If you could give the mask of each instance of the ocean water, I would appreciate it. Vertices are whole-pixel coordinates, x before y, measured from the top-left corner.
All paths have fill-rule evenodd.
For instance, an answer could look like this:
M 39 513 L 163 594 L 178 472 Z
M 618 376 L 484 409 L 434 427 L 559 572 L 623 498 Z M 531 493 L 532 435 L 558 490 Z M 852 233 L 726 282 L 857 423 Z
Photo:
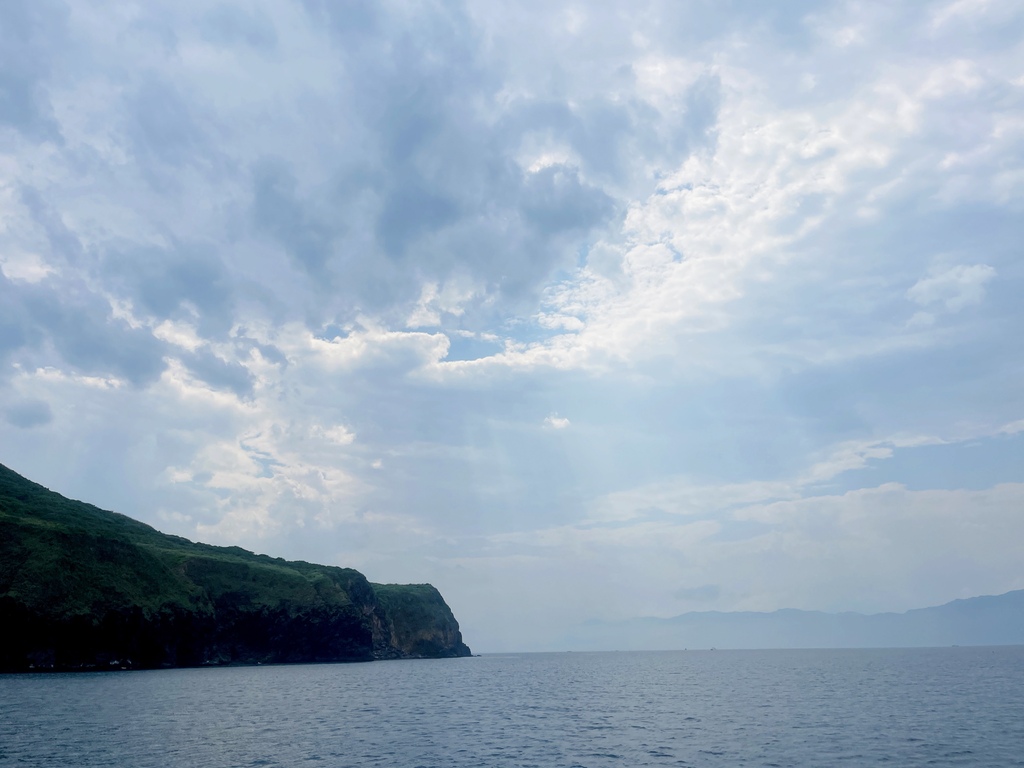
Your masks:
M 338 665 L 274 666 L 135 672 L 0 676 L 0 766 L 161 766 L 359 766 L 420 767 L 559 766 L 1024 766 L 1024 647 L 886 650 L 714 651 L 495 655 L 466 659 Z

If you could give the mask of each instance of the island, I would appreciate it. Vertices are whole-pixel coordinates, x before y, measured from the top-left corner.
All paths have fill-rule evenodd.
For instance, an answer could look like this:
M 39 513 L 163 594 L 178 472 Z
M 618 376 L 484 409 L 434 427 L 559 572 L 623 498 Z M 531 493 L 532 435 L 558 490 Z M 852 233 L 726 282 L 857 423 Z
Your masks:
M 135 519 L 61 496 L 0 465 L 0 671 L 134 669 L 239 664 L 335 662 L 471 656 L 454 615 L 437 589 L 430 585 L 371 584 L 358 570 L 269 557 L 238 548 L 207 545 L 163 533 Z

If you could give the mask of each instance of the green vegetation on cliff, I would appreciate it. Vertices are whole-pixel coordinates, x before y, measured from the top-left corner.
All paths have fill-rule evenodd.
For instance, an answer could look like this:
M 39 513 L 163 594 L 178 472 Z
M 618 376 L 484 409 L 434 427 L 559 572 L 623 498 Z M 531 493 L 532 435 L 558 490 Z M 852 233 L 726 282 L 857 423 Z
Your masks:
M 431 585 L 391 585 L 373 584 L 373 588 L 386 615 L 391 644 L 407 656 L 434 656 L 445 655 L 445 649 L 460 645 L 462 641 L 457 625 L 446 619 L 448 609 L 441 594 Z
M 60 496 L 0 465 L 0 627 L 0 669 L 107 667 L 120 666 L 148 667 L 233 663 L 371 660 L 375 658 L 466 656 L 471 652 L 463 643 L 457 622 L 438 591 L 429 585 L 371 585 L 359 571 L 257 555 L 237 547 L 215 547 L 164 534 L 136 520 Z

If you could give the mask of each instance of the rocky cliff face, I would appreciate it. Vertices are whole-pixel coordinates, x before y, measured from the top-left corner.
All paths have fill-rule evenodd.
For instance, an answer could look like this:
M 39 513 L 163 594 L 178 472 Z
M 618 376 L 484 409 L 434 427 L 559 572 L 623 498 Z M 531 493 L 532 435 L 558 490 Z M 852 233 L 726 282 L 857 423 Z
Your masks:
M 214 547 L 168 536 L 134 520 L 59 496 L 0 466 L 0 628 L 0 666 L 1 670 L 193 666 L 213 664 L 360 661 L 389 658 L 469 656 L 456 620 L 438 591 L 429 585 L 372 585 L 356 570 L 269 558 L 234 547 Z
M 470 649 L 464 644 L 458 623 L 439 592 L 429 584 L 416 585 L 373 585 L 386 617 L 387 645 L 407 657 L 427 657 L 470 656 Z

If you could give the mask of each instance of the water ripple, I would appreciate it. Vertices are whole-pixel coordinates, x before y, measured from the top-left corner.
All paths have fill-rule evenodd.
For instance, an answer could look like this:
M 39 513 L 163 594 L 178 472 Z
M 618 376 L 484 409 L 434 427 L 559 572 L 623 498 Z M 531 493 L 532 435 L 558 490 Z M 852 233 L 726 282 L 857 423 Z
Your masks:
M 0 765 L 125 766 L 176 768 L 211 765 L 244 767 L 291 766 L 305 762 L 326 766 L 577 768 L 616 766 L 780 766 L 845 765 L 1024 766 L 1024 648 L 956 648 L 952 649 L 496 655 L 473 659 L 341 665 L 283 666 L 120 673 L 0 676 Z

